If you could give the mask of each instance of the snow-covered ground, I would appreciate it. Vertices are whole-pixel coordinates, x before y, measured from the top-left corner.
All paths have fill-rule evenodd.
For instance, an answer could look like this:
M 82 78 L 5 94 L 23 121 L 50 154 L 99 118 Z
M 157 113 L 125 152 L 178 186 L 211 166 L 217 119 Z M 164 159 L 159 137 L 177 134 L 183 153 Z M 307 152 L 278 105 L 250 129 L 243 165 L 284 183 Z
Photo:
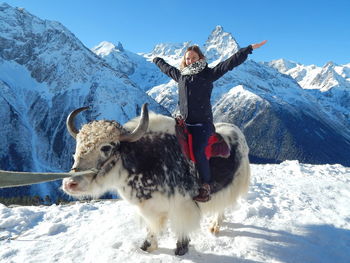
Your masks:
M 160 237 L 158 250 L 149 254 L 138 248 L 145 236 L 145 232 L 132 206 L 123 201 L 106 201 L 44 207 L 19 207 L 9 208 L 0 204 L 0 262 L 153 262 L 309 262 L 350 262 L 350 168 L 337 165 L 316 165 L 300 164 L 295 161 L 287 161 L 279 165 L 252 165 L 252 181 L 250 190 L 247 196 L 241 200 L 239 206 L 227 210 L 225 219 L 220 233 L 214 237 L 207 229 L 210 222 L 209 216 L 203 219 L 201 230 L 192 235 L 189 253 L 181 257 L 173 256 L 176 239 L 168 230 Z

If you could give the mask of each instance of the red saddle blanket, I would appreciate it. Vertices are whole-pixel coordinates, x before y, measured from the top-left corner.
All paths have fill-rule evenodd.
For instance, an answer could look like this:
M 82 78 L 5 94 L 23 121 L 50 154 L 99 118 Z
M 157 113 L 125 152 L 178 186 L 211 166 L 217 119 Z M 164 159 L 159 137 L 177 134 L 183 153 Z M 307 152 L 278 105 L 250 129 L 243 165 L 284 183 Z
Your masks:
M 181 147 L 182 152 L 186 157 L 194 162 L 196 162 L 193 152 L 192 141 L 192 136 L 187 129 L 185 121 L 181 118 L 177 117 L 176 119 L 176 124 L 175 128 L 178 141 Z M 212 157 L 221 157 L 226 158 L 230 156 L 230 149 L 229 147 L 221 135 L 215 132 L 208 138 L 208 145 L 206 146 L 205 153 L 208 160 Z

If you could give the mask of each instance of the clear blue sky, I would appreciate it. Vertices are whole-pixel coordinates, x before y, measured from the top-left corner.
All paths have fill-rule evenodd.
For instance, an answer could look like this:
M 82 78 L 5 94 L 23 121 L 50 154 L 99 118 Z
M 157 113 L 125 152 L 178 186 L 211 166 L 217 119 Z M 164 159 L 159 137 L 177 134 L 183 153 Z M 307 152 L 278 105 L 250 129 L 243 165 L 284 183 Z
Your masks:
M 224 30 L 231 33 L 240 45 L 244 46 L 267 39 L 269 42 L 259 50 L 255 51 L 251 58 L 257 61 L 269 61 L 274 59 L 283 58 L 306 64 L 315 64 L 320 66 L 330 61 L 340 64 L 350 63 L 350 0 L 292 0 L 288 1 L 280 0 L 195 0 L 189 1 L 179 0 L 56 0 L 0 0 L 13 6 L 22 7 L 31 13 L 43 19 L 59 21 L 77 36 L 88 48 L 92 48 L 102 41 L 121 42 L 125 49 L 135 52 L 150 52 L 157 43 L 178 43 L 189 41 L 200 45 L 204 44 L 209 35 L 216 25 L 222 25 Z

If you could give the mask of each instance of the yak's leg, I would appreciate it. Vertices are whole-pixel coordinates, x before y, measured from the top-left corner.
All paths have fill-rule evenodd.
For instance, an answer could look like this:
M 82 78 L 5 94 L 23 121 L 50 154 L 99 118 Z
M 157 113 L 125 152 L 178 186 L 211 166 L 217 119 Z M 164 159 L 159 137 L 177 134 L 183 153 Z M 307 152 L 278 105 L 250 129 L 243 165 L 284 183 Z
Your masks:
M 181 256 L 187 253 L 188 252 L 188 248 L 190 240 L 187 236 L 186 238 L 182 238 L 181 240 L 178 240 L 176 244 L 175 255 L 177 255 Z
M 147 236 L 142 245 L 140 248 L 145 251 L 150 252 L 151 252 L 157 249 L 158 247 L 158 245 L 157 234 L 153 232 L 148 227 L 147 232 Z
M 155 251 L 158 247 L 158 235 L 164 227 L 165 224 L 167 220 L 167 215 L 164 213 L 157 213 L 153 211 L 148 211 L 147 213 L 144 209 L 142 215 L 142 216 L 144 220 L 147 225 L 147 235 L 145 240 L 140 248 L 145 251 L 150 252 Z
M 214 219 L 211 224 L 210 228 L 209 229 L 212 234 L 218 234 L 219 230 L 220 232 L 220 227 L 225 217 L 224 214 L 224 212 L 221 212 L 217 213 Z
M 177 242 L 175 251 L 175 255 L 183 255 L 188 252 L 188 248 L 190 240 L 189 235 L 192 232 L 197 229 L 200 225 L 201 212 L 200 212 L 199 208 L 196 204 L 192 199 L 188 199 L 181 201 L 177 202 L 176 206 L 171 210 L 169 214 L 170 222 L 171 227 L 177 237 Z

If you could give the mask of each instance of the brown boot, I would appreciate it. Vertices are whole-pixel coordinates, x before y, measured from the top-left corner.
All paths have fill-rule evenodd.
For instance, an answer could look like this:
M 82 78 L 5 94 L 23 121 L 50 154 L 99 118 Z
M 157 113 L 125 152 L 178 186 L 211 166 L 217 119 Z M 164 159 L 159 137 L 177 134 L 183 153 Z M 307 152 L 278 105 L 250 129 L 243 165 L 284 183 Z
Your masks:
M 210 189 L 210 185 L 206 183 L 205 183 L 200 187 L 199 192 L 200 193 L 196 196 L 192 199 L 198 202 L 206 202 L 210 200 L 210 195 L 211 191 Z

